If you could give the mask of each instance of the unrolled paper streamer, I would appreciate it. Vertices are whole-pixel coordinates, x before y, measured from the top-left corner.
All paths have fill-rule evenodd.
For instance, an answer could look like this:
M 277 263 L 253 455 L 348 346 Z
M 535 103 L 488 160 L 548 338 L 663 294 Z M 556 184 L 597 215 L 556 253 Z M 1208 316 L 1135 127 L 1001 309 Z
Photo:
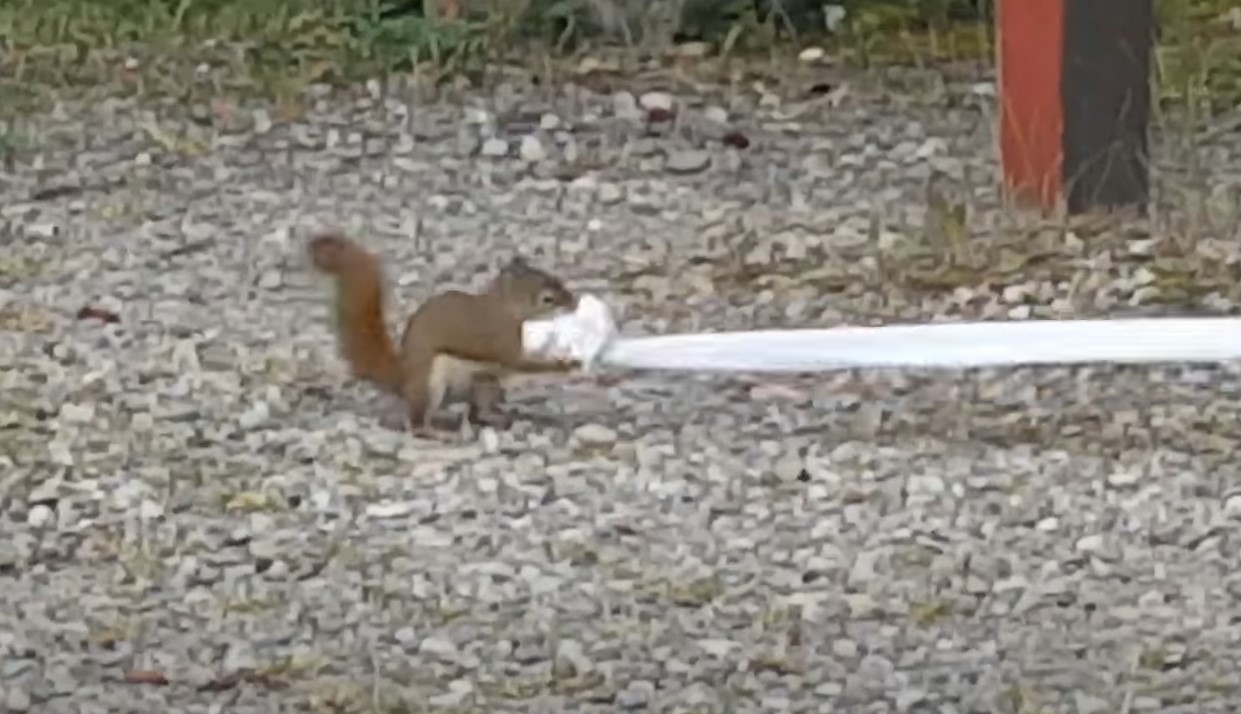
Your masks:
M 593 365 L 627 368 L 708 371 L 809 372 L 868 367 L 962 368 L 966 367 L 1085 363 L 1215 362 L 1241 359 L 1241 318 L 1139 318 L 1104 320 L 970 322 L 790 330 L 769 330 L 631 337 L 620 337 L 607 304 L 588 294 L 580 299 L 576 311 L 550 320 L 525 323 L 523 338 L 529 351 L 543 355 L 578 358 L 588 370 Z

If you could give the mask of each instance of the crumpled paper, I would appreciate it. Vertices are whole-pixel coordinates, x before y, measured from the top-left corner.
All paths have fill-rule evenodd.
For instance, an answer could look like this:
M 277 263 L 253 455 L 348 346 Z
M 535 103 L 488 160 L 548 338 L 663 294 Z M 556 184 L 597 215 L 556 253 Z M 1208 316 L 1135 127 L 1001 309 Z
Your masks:
M 584 370 L 588 370 L 596 364 L 609 347 L 618 331 L 612 312 L 605 302 L 591 294 L 581 295 L 573 312 L 558 315 L 550 319 L 523 322 L 523 346 L 527 354 L 547 358 L 576 359 L 581 362 Z

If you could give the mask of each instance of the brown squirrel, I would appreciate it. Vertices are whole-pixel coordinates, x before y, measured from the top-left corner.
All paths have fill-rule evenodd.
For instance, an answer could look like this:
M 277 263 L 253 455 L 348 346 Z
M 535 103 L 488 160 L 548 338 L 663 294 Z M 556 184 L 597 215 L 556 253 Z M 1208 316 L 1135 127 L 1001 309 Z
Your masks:
M 335 279 L 337 330 L 340 350 L 353 375 L 405 400 L 410 427 L 415 433 L 428 434 L 431 414 L 448 400 L 464 397 L 469 403 L 468 419 L 475 424 L 495 419 L 495 410 L 504 397 L 500 379 L 514 373 L 568 372 L 580 368 L 579 361 L 526 357 L 522 343 L 522 321 L 547 316 L 576 304 L 576 297 L 555 277 L 532 266 L 519 256 L 507 262 L 481 295 L 451 289 L 429 298 L 408 318 L 397 350 L 385 327 L 384 278 L 379 259 L 355 242 L 335 232 L 312 237 L 307 247 L 314 267 Z

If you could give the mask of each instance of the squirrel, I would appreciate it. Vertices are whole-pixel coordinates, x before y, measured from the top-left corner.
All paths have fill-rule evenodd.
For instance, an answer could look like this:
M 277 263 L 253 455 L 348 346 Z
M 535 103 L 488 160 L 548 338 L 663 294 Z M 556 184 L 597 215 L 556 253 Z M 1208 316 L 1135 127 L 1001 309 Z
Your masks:
M 495 420 L 504 395 L 501 380 L 510 374 L 568 372 L 581 368 L 578 360 L 533 358 L 523 354 L 522 323 L 574 307 L 577 298 L 559 279 L 529 264 L 520 255 L 505 263 L 481 295 L 452 289 L 432 296 L 408 318 L 398 347 L 391 341 L 385 325 L 384 276 L 379 259 L 351 239 L 332 231 L 313 236 L 307 247 L 313 267 L 335 279 L 338 348 L 353 375 L 403 399 L 413 433 L 427 436 L 431 431 L 431 415 L 447 401 L 464 397 L 469 403 L 468 421 L 476 424 Z

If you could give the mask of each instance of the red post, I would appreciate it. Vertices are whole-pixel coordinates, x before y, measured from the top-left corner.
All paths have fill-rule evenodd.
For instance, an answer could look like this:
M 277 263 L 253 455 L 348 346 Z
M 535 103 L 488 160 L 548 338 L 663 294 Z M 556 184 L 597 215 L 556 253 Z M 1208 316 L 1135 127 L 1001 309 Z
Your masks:
M 997 7 L 998 68 L 1000 111 L 1000 148 L 1005 187 L 1015 201 L 1049 210 L 1057 206 L 1061 191 L 1063 116 L 1060 88 L 1063 51 L 1063 0 L 999 0 Z
M 1148 132 L 1151 100 L 1150 68 L 1154 34 L 1153 0 L 997 0 L 997 21 L 1000 115 L 1000 150 L 1006 191 L 1016 202 L 1050 211 L 1063 205 L 1072 214 L 1101 208 L 1134 207 L 1144 210 L 1149 191 Z

